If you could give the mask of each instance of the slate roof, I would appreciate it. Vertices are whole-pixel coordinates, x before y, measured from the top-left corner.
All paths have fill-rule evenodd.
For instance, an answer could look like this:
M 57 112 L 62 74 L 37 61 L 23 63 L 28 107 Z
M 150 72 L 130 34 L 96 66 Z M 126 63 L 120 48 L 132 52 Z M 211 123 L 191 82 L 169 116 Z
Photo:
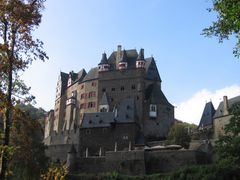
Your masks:
M 144 56 L 144 49 L 141 48 L 138 55 L 137 60 L 140 60 L 145 61 Z
M 120 104 L 119 103 L 115 109 L 115 112 L 104 112 L 88 113 L 84 113 L 84 118 L 83 116 L 82 124 L 79 126 L 82 128 L 89 128 L 106 127 L 110 127 L 112 123 L 134 123 L 135 121 L 135 112 L 134 99 L 132 98 L 126 98 L 128 99 L 124 99 Z
M 86 69 L 81 69 L 78 73 L 78 81 L 81 82 L 86 75 L 87 74 L 85 70 Z
M 223 101 L 221 102 L 220 103 L 213 118 L 216 118 L 224 116 L 223 114 L 224 112 L 224 108 Z M 236 96 L 236 97 L 229 99 L 228 100 L 228 106 L 230 110 L 234 104 L 239 103 L 240 103 L 240 96 Z
M 151 58 L 145 58 L 146 64 L 145 66 L 147 74 L 146 72 L 146 78 L 152 80 L 157 80 L 161 82 L 161 79 L 159 74 L 158 71 L 155 61 L 153 57 L 149 57 Z M 128 68 L 135 68 L 136 66 L 136 60 L 140 58 L 143 59 L 144 59 L 144 51 L 142 48 L 139 53 L 139 55 L 136 50 L 137 49 L 132 49 L 130 50 L 126 50 L 121 51 L 122 53 L 125 51 L 126 53 L 126 60 L 128 63 Z M 116 69 L 116 60 L 117 52 L 115 51 L 109 56 L 108 61 L 109 65 L 110 63 L 110 69 Z
M 162 82 L 160 77 L 158 71 L 155 61 L 153 57 L 149 58 L 146 58 L 146 62 L 145 66 L 146 70 L 147 73 L 146 78 L 152 80 L 156 80 Z
M 121 103 L 117 106 L 116 110 L 117 108 L 117 113 L 116 122 L 119 123 L 130 123 L 135 122 L 135 112 L 134 99 L 132 98 L 127 98 L 120 102 Z
M 70 74 L 68 75 L 71 75 L 71 78 L 73 82 L 77 80 L 78 78 L 78 73 L 74 73 L 74 71 L 72 71 L 68 73 Z
M 109 103 L 106 92 L 103 93 L 100 103 L 98 104 L 100 105 L 109 105 Z
M 90 70 L 84 78 L 83 81 L 87 81 L 95 79 L 99 78 L 98 77 L 98 67 L 97 67 L 90 69 Z
M 200 122 L 198 127 L 202 127 L 206 126 L 214 124 L 213 123 L 213 117 L 215 113 L 216 112 L 214 107 L 212 103 L 213 102 L 210 102 L 206 103 L 206 104 L 204 108 Z
M 160 85 L 158 83 L 154 83 L 150 85 L 149 85 L 145 92 L 145 99 L 150 100 L 150 103 L 153 104 L 167 104 L 172 106 L 168 101 L 164 94 L 163 93 L 160 88 Z
M 138 56 L 138 54 L 136 50 L 137 49 L 133 49 L 129 50 L 125 50 L 126 54 L 126 60 L 128 63 L 128 68 L 135 68 L 136 60 Z M 111 69 L 116 69 L 116 60 L 117 52 L 115 51 L 109 56 L 108 60 Z M 124 52 L 122 51 L 121 51 L 122 53 Z
M 123 50 L 122 56 L 120 62 L 128 62 L 126 51 L 127 50 Z
M 84 115 L 81 126 L 79 127 L 84 128 L 88 128 L 105 127 L 110 127 L 112 122 L 113 124 L 114 122 L 114 113 L 112 112 L 99 112 L 95 113 L 84 113 Z
M 106 53 L 103 53 L 102 56 L 102 58 L 99 64 L 98 65 L 104 64 L 108 64 L 108 60 L 107 59 Z
M 68 74 L 63 72 L 60 72 L 61 81 L 62 85 L 61 95 L 64 93 L 67 88 L 68 76 Z

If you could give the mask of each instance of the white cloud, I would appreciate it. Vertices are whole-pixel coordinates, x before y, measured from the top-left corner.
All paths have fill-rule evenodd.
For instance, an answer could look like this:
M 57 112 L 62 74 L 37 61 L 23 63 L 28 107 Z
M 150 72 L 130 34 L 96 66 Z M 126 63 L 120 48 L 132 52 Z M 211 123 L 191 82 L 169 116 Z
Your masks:
M 225 95 L 229 98 L 235 97 L 240 95 L 240 86 L 238 85 L 231 85 L 233 86 L 223 88 L 215 91 L 210 91 L 206 89 L 203 89 L 196 93 L 191 97 L 187 100 L 183 102 L 175 104 L 176 108 L 175 109 L 175 118 L 180 120 L 198 125 L 204 108 L 206 102 L 212 101 L 212 102 L 216 110 L 219 104 L 222 100 Z

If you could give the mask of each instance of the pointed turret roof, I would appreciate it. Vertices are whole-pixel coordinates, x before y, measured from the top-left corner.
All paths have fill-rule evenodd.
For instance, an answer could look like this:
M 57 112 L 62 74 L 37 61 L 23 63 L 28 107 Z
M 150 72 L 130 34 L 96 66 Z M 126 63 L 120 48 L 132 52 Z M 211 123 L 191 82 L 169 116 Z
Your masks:
M 72 144 L 69 151 L 67 152 L 70 153 L 77 153 L 76 148 L 75 150 L 74 144 Z
M 126 50 L 123 50 L 123 54 L 121 59 L 120 62 L 127 62 L 127 55 Z
M 144 50 L 145 49 L 141 48 L 138 55 L 137 60 L 145 61 L 144 56 Z
M 108 64 L 107 57 L 106 53 L 105 52 L 102 54 L 102 58 L 101 61 L 98 65 L 104 64 Z
M 215 113 L 215 109 L 212 103 L 213 102 L 210 102 L 206 103 L 204 110 L 202 114 L 202 116 L 198 127 L 202 127 L 206 126 L 213 125 L 213 117 Z
M 100 105 L 109 105 L 109 104 L 106 92 L 103 93 L 100 103 L 98 104 Z

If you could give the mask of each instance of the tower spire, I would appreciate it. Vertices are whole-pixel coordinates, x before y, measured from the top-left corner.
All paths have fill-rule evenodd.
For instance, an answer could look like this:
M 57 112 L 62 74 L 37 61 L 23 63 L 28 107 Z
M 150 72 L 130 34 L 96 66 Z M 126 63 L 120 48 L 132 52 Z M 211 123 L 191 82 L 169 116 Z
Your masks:
M 110 66 L 108 62 L 106 53 L 105 52 L 102 54 L 102 58 L 99 64 L 98 63 L 98 68 L 99 72 L 108 71 Z
M 136 68 L 145 68 L 146 60 L 145 62 L 144 55 L 144 49 L 141 48 L 138 55 L 136 62 Z
M 127 69 L 128 64 L 127 59 L 127 55 L 125 50 L 123 50 L 123 54 L 121 59 L 118 65 L 119 70 Z

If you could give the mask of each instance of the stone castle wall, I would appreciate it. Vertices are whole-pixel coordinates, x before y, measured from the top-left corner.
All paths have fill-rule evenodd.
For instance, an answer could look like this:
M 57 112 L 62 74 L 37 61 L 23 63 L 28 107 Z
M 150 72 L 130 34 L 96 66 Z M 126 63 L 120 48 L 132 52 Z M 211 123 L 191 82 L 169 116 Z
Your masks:
M 148 174 L 174 171 L 189 165 L 205 164 L 208 163 L 207 157 L 205 153 L 193 150 L 158 150 L 152 151 L 136 150 L 131 151 L 121 151 L 113 152 L 115 151 L 106 152 L 106 155 L 102 157 L 95 157 L 81 158 L 77 160 L 77 173 L 96 173 L 111 172 L 116 171 L 122 174 L 133 175 L 141 175 Z

